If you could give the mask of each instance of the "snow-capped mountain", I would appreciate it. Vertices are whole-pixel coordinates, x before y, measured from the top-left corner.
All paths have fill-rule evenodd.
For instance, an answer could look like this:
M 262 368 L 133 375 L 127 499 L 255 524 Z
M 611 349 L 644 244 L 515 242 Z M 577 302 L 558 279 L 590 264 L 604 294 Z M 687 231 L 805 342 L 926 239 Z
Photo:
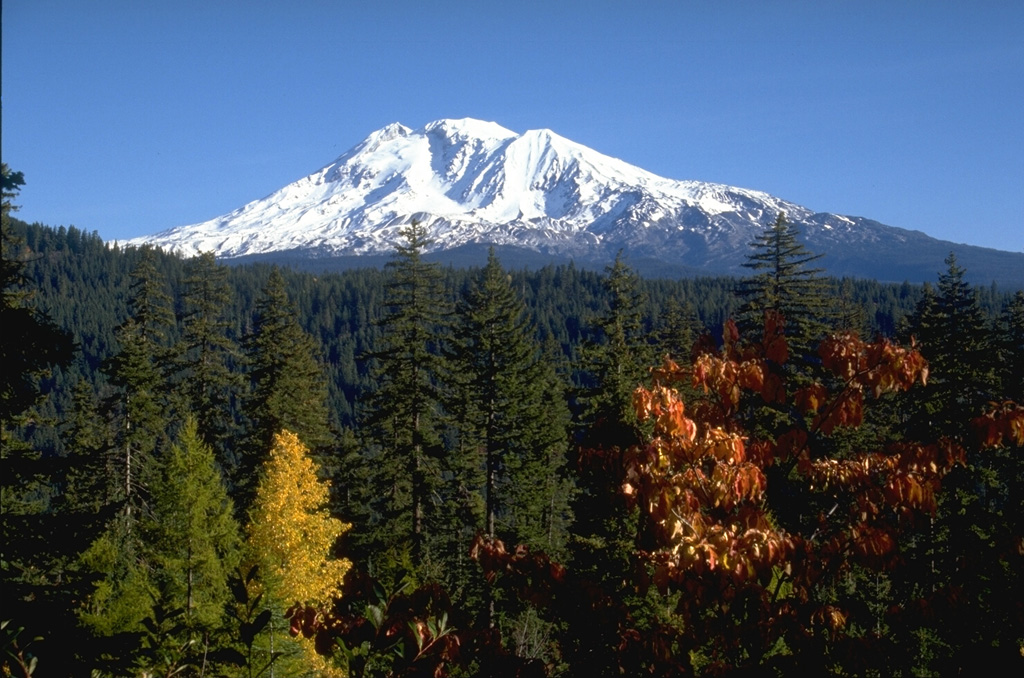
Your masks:
M 378 131 L 322 169 L 263 198 L 210 221 L 171 229 L 127 244 L 151 243 L 187 256 L 208 250 L 225 259 L 286 253 L 317 258 L 392 253 L 402 226 L 416 218 L 427 226 L 436 252 L 487 244 L 592 262 L 608 261 L 621 249 L 633 260 L 719 272 L 735 272 L 749 252 L 749 242 L 782 211 L 803 228 L 808 249 L 830 255 L 823 262 L 832 273 L 901 279 L 876 269 L 888 258 L 879 252 L 920 251 L 923 242 L 941 243 L 918 232 L 888 227 L 866 219 L 817 212 L 758 191 L 696 181 L 679 181 L 663 178 L 575 143 L 548 130 L 531 130 L 519 135 L 492 122 L 466 119 L 435 121 L 416 131 L 395 122 Z M 929 262 L 933 274 L 950 250 L 939 248 L 938 260 Z

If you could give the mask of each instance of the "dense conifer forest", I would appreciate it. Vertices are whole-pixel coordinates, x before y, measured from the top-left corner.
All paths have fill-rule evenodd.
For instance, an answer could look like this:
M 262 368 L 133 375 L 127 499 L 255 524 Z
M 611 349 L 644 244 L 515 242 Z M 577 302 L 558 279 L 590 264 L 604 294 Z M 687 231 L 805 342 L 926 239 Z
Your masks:
M 227 266 L 208 255 L 186 260 L 147 248 L 119 248 L 79 229 L 24 224 L 10 214 L 22 177 L 4 167 L 3 247 L 2 665 L 5 676 L 299 676 L 840 675 L 924 676 L 972 673 L 982 665 L 1021 666 L 1024 641 L 1024 371 L 1024 293 L 968 286 L 954 257 L 936 263 L 936 281 L 923 286 L 823 277 L 782 216 L 750 249 L 750 277 L 643 280 L 621 258 L 602 272 L 555 264 L 539 270 L 506 270 L 494 255 L 484 268 L 455 270 L 424 261 L 425 232 L 413 223 L 388 266 L 321 275 L 263 265 Z

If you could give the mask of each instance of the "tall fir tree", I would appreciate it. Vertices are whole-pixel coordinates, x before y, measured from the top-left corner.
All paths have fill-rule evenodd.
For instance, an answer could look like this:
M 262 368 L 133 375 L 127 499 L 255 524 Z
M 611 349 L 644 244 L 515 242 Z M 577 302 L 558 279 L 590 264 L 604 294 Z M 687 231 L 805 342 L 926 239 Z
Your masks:
M 108 467 L 111 476 L 108 502 L 118 506 L 118 512 L 107 524 L 104 531 L 82 555 L 83 567 L 97 575 L 93 591 L 79 613 L 84 626 L 97 635 L 109 637 L 142 632 L 144 620 L 151 611 L 152 580 L 141 524 L 150 507 L 150 491 L 155 478 L 159 454 L 168 444 L 168 425 L 172 417 L 173 390 L 170 379 L 170 342 L 175 326 L 171 300 L 163 278 L 157 270 L 155 250 L 144 246 L 130 275 L 128 318 L 115 331 L 118 351 L 102 366 L 115 390 L 106 405 L 115 429 Z
M 647 300 L 637 275 L 625 262 L 620 252 L 602 282 L 609 299 L 609 309 L 595 322 L 605 342 L 587 347 L 586 366 L 594 382 L 583 398 L 587 409 L 579 423 L 584 430 L 574 461 L 577 489 L 573 505 L 575 520 L 569 545 L 570 561 L 575 573 L 606 585 L 625 601 L 632 615 L 646 616 L 644 598 L 625 586 L 635 567 L 638 511 L 628 506 L 621 491 L 624 480 L 613 461 L 625 450 L 641 442 L 641 432 L 632 403 L 633 392 L 645 379 L 653 358 L 652 346 L 643 325 L 643 309 Z M 579 606 L 567 606 L 566 635 L 563 639 L 563 650 L 569 661 L 593 666 L 596 674 L 610 675 L 618 671 L 614 649 L 617 639 L 608 631 L 618 625 L 606 615 L 617 615 L 619 610 L 606 607 L 597 610 L 580 600 Z M 601 449 L 603 454 L 582 454 L 585 449 Z M 588 619 L 601 621 L 588 629 Z
M 1002 384 L 1001 390 L 1004 397 L 1019 403 L 1024 403 L 1024 291 L 1018 291 L 1006 305 L 1001 318 L 998 342 L 999 358 L 998 363 Z
M 371 396 L 366 421 L 374 445 L 373 458 L 376 524 L 364 538 L 373 544 L 379 560 L 400 561 L 405 550 L 413 563 L 435 567 L 442 554 L 429 543 L 439 535 L 438 525 L 448 520 L 447 508 L 435 503 L 442 484 L 442 394 L 440 388 L 447 369 L 442 346 L 447 339 L 450 312 L 438 266 L 421 258 L 430 241 L 424 226 L 415 221 L 401 230 L 403 240 L 387 267 L 388 279 L 385 285 L 385 310 L 380 322 L 380 343 L 373 353 L 376 389 Z
M 62 541 L 62 532 L 67 526 L 53 513 L 50 498 L 57 484 L 49 463 L 33 446 L 22 440 L 16 429 L 32 418 L 39 427 L 49 427 L 32 413 L 45 395 L 40 381 L 55 367 L 69 364 L 73 350 L 71 335 L 57 327 L 47 314 L 38 309 L 25 273 L 24 243 L 12 230 L 11 213 L 19 208 L 13 202 L 24 183 L 24 175 L 1 163 L 2 195 L 0 199 L 0 343 L 0 545 L 0 606 L 4 622 L 2 632 L 3 654 L 0 658 L 0 675 L 20 670 L 19 661 L 32 661 L 36 649 L 25 644 L 40 636 L 54 642 L 74 624 L 67 610 L 69 599 L 65 566 L 73 556 L 62 549 L 78 541 Z M 50 662 L 49 669 L 61 671 L 59 656 Z M 20 627 L 22 633 L 12 635 Z
M 919 564 L 915 575 L 899 582 L 895 593 L 915 597 L 938 591 L 947 592 L 949 603 L 940 618 L 930 614 L 914 618 L 907 628 L 917 645 L 908 643 L 917 671 L 933 675 L 964 674 L 989 657 L 1002 656 L 1001 662 L 1020 661 L 1019 649 L 1024 639 L 1020 624 L 1024 614 L 1020 569 L 1019 535 L 1024 527 L 1024 466 L 1020 461 L 1020 447 L 1009 446 L 973 455 L 943 478 L 943 489 L 926 535 L 906 548 L 906 561 Z M 999 380 L 1013 364 L 999 363 L 1009 349 L 1012 362 L 1012 332 L 1000 335 L 989 325 L 978 299 L 978 291 L 965 281 L 965 270 L 951 253 L 934 289 L 928 286 L 909 322 L 909 330 L 929 364 L 928 386 L 899 400 L 900 434 L 913 441 L 937 436 L 972 450 L 977 438 L 969 423 L 1011 392 Z M 1007 320 L 1013 325 L 1013 302 Z
M 327 449 L 334 442 L 327 407 L 327 387 L 318 344 L 299 325 L 295 308 L 288 297 L 282 272 L 275 267 L 271 272 L 261 298 L 257 303 L 253 334 L 247 338 L 246 348 L 251 368 L 251 393 L 246 411 L 252 424 L 244 448 L 235 455 L 233 482 L 244 509 L 251 502 L 255 472 L 278 432 L 285 429 L 293 431 L 314 451 Z
M 229 323 L 226 315 L 232 300 L 232 291 L 228 284 L 226 268 L 217 263 L 212 251 L 197 256 L 187 262 L 181 316 L 182 336 L 176 351 L 176 357 L 185 411 L 195 413 L 201 438 L 214 449 L 222 466 L 232 457 L 232 443 L 237 433 L 232 409 L 240 399 L 241 379 L 237 372 L 241 358 L 238 346 L 228 335 Z
M 457 337 L 458 357 L 455 369 L 461 379 L 464 449 L 479 450 L 482 457 L 485 534 L 514 543 L 522 543 L 551 552 L 559 549 L 565 535 L 555 533 L 564 528 L 570 494 L 561 477 L 568 437 L 568 412 L 555 370 L 545 363 L 534 329 L 527 319 L 525 304 L 517 298 L 492 248 L 479 280 L 471 286 L 460 309 Z
M 790 354 L 794 359 L 788 364 L 804 366 L 814 362 L 811 356 L 828 329 L 832 312 L 832 304 L 827 295 L 827 281 L 822 275 L 823 269 L 810 267 L 824 255 L 809 252 L 800 241 L 799 229 L 787 219 L 784 213 L 779 213 L 773 225 L 768 228 L 751 243 L 752 250 L 743 266 L 752 270 L 754 274 L 741 280 L 737 294 L 742 303 L 737 315 L 737 323 L 742 337 L 750 338 L 762 335 L 766 313 L 778 313 L 785 322 L 785 332 Z
M 700 336 L 702 328 L 693 304 L 690 300 L 682 301 L 672 297 L 667 304 L 656 334 L 657 348 L 662 356 L 667 355 L 679 363 L 689 360 L 696 340 Z
M 188 416 L 176 443 L 167 453 L 153 488 L 152 513 L 147 525 L 147 539 L 159 602 L 169 609 L 182 608 L 184 612 L 186 631 L 190 634 L 213 631 L 221 624 L 225 605 L 229 598 L 228 577 L 239 565 L 241 540 L 232 504 L 216 464 L 212 448 L 202 440 L 196 418 Z
M 920 429 L 939 429 L 953 436 L 962 437 L 966 435 L 966 422 L 980 413 L 983 406 L 998 395 L 993 333 L 978 302 L 977 293 L 964 279 L 965 269 L 957 264 L 955 254 L 951 253 L 945 260 L 948 269 L 939 276 L 936 290 L 927 289 L 909 323 L 911 335 L 920 343 L 920 350 L 930 363 L 929 386 L 908 400 L 908 406 L 917 410 L 913 420 Z
M 634 439 L 636 419 L 632 404 L 633 391 L 645 377 L 654 357 L 653 347 L 645 330 L 643 313 L 647 298 L 638 275 L 625 261 L 620 251 L 612 265 L 607 268 L 603 283 L 609 306 L 606 312 L 597 319 L 595 324 L 602 338 L 601 342 L 587 347 L 586 368 L 593 378 L 593 386 L 583 398 L 588 410 L 584 415 L 587 430 L 613 444 L 629 444 Z
M 117 329 L 118 352 L 108 360 L 104 368 L 117 390 L 111 405 L 117 425 L 116 446 L 119 486 L 115 499 L 123 503 L 126 528 L 129 534 L 138 518 L 153 468 L 155 454 L 166 442 L 167 421 L 170 417 L 169 341 L 175 324 L 171 299 L 155 263 L 155 250 L 144 246 L 138 263 L 131 273 L 129 316 Z

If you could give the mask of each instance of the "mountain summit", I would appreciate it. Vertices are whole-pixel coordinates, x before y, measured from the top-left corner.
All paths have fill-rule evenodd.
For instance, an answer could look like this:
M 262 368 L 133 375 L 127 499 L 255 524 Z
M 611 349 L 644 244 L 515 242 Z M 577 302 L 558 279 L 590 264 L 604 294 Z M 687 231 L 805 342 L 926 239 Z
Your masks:
M 602 154 L 543 129 L 517 134 L 495 123 L 469 119 L 443 119 L 414 130 L 396 122 L 382 128 L 322 169 L 263 198 L 210 221 L 171 229 L 128 244 L 150 243 L 189 256 L 208 250 L 223 258 L 282 255 L 323 258 L 390 254 L 394 249 L 401 227 L 416 218 L 425 224 L 433 240 L 432 251 L 447 252 L 491 246 L 544 256 L 596 263 L 608 261 L 621 249 L 642 269 L 738 272 L 753 239 L 782 212 L 802 227 L 809 250 L 828 254 L 822 262 L 832 274 L 848 274 L 885 279 L 918 279 L 906 268 L 915 261 L 928 264 L 925 278 L 932 279 L 950 250 L 967 250 L 1019 256 L 938 241 L 921 233 L 885 226 L 867 219 L 819 213 L 761 192 L 712 183 L 666 179 Z

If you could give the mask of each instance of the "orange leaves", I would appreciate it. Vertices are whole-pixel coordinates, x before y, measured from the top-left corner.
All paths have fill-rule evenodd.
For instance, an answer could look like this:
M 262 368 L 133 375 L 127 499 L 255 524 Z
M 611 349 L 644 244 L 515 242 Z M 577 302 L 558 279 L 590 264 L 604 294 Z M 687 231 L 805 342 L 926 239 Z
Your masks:
M 771 311 L 765 314 L 765 324 L 762 344 L 764 359 L 783 365 L 788 359 L 788 346 L 784 334 L 784 320 L 778 312 Z
M 895 552 L 896 544 L 894 537 L 888 530 L 865 524 L 860 524 L 853 527 L 850 532 L 854 553 L 864 561 L 875 561 Z
M 928 512 L 933 514 L 937 507 L 935 497 L 935 491 L 937 483 L 933 479 L 925 480 L 914 474 L 901 473 L 892 476 L 884 489 L 885 498 L 893 506 L 905 506 Z
M 651 418 L 655 418 L 657 428 L 663 435 L 691 442 L 696 438 L 696 423 L 684 416 L 685 408 L 683 403 L 674 390 L 659 386 L 650 391 L 641 387 L 635 390 L 633 401 L 637 418 L 642 421 Z
M 883 393 L 909 389 L 919 379 L 923 385 L 927 383 L 928 363 L 916 349 L 906 349 L 883 339 L 870 344 L 849 333 L 829 336 L 818 348 L 824 367 L 849 383 L 854 383 L 870 390 L 876 398 Z
M 738 404 L 743 390 L 760 394 L 766 402 L 778 402 L 785 399 L 785 392 L 781 381 L 778 376 L 767 370 L 764 359 L 753 357 L 739 362 L 726 358 L 722 358 L 709 354 L 702 354 L 696 359 L 693 370 L 693 386 L 702 386 L 705 392 L 713 391 L 728 411 L 734 410 Z
M 981 446 L 985 448 L 998 447 L 1006 444 L 1024 448 L 1024 406 L 1011 402 L 1005 402 L 998 405 L 994 405 L 990 411 L 972 420 L 971 425 Z
M 899 555 L 899 538 L 919 517 L 935 513 L 942 478 L 956 465 L 965 463 L 965 449 L 947 438 L 925 444 L 909 441 L 889 443 L 881 450 L 846 449 L 846 437 L 834 436 L 837 429 L 862 427 L 869 397 L 908 389 L 927 380 L 928 366 L 919 352 L 883 340 L 869 343 L 850 335 L 834 335 L 819 346 L 823 366 L 841 381 L 828 378 L 788 393 L 785 372 L 777 368 L 789 358 L 781 318 L 768 316 L 761 342 L 742 344 L 734 325 L 726 324 L 723 349 L 715 353 L 709 345 L 686 367 L 666 359 L 652 374 L 653 386 L 635 390 L 633 402 L 639 420 L 654 423 L 650 440 L 620 453 L 625 469 L 622 491 L 644 516 L 642 543 L 657 545 L 643 555 L 652 566 L 652 582 L 661 590 L 704 586 L 710 578 L 720 590 L 762 586 L 780 576 L 792 590 L 813 588 L 822 577 L 834 576 L 852 559 L 874 567 L 889 567 Z M 1024 409 L 1009 402 L 972 421 L 982 445 L 1024 444 Z M 783 404 L 777 410 L 793 423 L 774 437 L 751 438 L 742 431 L 741 409 L 745 394 L 758 394 L 766 402 Z M 807 501 L 801 510 L 818 512 L 818 522 L 807 533 L 782 530 L 767 507 L 769 478 L 784 484 L 778 496 L 793 502 Z M 818 609 L 811 623 L 827 633 L 843 633 L 847 623 L 847 610 L 827 605 Z M 688 380 L 711 396 L 684 403 L 673 386 Z M 788 515 L 786 525 L 802 529 L 813 522 L 805 512 L 803 526 Z M 778 514 L 793 513 L 787 505 Z
M 800 389 L 794 393 L 794 403 L 802 414 L 817 414 L 827 401 L 828 397 L 828 392 L 822 384 L 815 383 L 810 386 Z
M 848 388 L 841 392 L 823 413 L 815 418 L 813 426 L 827 435 L 831 434 L 837 426 L 858 427 L 863 423 L 863 392 L 858 388 Z
M 631 448 L 626 454 L 627 467 L 623 493 L 642 507 L 659 542 L 673 559 L 655 572 L 655 582 L 661 588 L 683 571 L 722 571 L 742 580 L 753 579 L 772 566 L 791 548 L 787 537 L 775 531 L 764 517 L 762 505 L 768 482 L 760 466 L 749 461 L 744 437 L 704 421 L 699 423 L 685 416 L 685 408 L 676 390 L 657 384 L 652 389 L 638 388 L 634 394 L 634 407 L 640 420 L 654 420 L 653 438 L 647 446 Z M 694 369 L 717 373 L 716 382 L 730 400 L 739 388 L 761 388 L 761 373 L 757 362 L 739 364 L 705 355 Z M 656 375 L 655 384 L 666 383 L 674 374 L 667 363 Z

